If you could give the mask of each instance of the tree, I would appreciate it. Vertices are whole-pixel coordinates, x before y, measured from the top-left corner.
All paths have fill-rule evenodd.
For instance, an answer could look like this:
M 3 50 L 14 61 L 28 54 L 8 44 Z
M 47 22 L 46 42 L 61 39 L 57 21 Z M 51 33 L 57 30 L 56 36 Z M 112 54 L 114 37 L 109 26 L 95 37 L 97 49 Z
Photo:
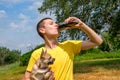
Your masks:
M 103 32 L 102 34 L 103 38 L 103 42 L 102 45 L 99 46 L 99 49 L 103 51 L 108 51 L 106 52 L 113 51 L 114 50 L 110 40 L 110 37 L 108 32 Z
M 114 22 L 110 19 L 112 18 L 117 14 L 120 9 L 119 6 L 120 8 L 120 0 L 44 0 L 43 3 L 43 4 L 38 10 L 41 12 L 39 13 L 47 12 L 45 13 L 50 12 L 51 14 L 55 14 L 56 18 L 58 22 L 63 22 L 64 20 L 65 19 L 70 16 L 75 16 L 79 18 L 83 21 L 98 33 L 100 34 L 105 31 L 108 31 L 110 27 L 114 27 L 116 26 L 111 26 L 111 23 Z M 73 30 L 69 30 L 61 32 L 61 35 L 59 39 L 60 40 L 62 41 L 66 39 L 87 39 L 86 35 L 81 31 L 76 29 L 71 29 Z M 117 22 L 119 22 L 118 20 Z M 69 33 L 69 37 L 68 35 Z
M 7 56 L 6 56 L 5 60 L 4 60 L 6 64 L 15 63 L 13 62 L 20 61 L 21 51 L 17 50 L 12 50 L 12 52 L 11 50 Z
M 22 52 L 18 50 L 14 50 L 10 51 L 8 48 L 4 47 L 0 47 L 0 66 L 6 64 L 8 64 L 13 63 L 20 60 L 21 53 Z
M 4 64 L 4 61 L 8 54 L 9 54 L 10 50 L 8 48 L 4 47 L 0 47 L 0 66 Z
M 111 43 L 113 46 L 114 50 L 115 50 L 119 49 L 120 45 L 120 21 L 119 23 L 120 19 L 120 10 L 116 13 L 118 14 L 115 14 L 111 21 L 112 21 L 111 26 L 109 30 L 110 37 L 113 37 L 111 38 L 110 39 Z

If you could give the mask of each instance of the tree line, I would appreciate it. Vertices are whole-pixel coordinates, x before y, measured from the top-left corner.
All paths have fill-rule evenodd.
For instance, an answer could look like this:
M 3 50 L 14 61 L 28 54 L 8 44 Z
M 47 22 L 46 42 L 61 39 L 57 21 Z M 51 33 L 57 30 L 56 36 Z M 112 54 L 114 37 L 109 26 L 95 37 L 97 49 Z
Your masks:
M 8 48 L 0 46 L 0 66 L 7 64 L 13 63 L 20 60 L 21 52 L 22 51 L 16 50 L 11 50 Z

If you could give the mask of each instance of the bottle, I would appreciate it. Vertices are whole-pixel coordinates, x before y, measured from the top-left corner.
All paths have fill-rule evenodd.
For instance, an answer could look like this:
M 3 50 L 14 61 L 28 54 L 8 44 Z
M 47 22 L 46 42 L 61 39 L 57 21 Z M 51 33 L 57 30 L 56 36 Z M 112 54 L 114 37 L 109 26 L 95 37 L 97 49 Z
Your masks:
M 58 26 L 60 30 L 69 29 L 71 27 L 76 25 L 78 23 L 76 22 L 64 23 L 65 22 L 57 24 L 60 26 Z

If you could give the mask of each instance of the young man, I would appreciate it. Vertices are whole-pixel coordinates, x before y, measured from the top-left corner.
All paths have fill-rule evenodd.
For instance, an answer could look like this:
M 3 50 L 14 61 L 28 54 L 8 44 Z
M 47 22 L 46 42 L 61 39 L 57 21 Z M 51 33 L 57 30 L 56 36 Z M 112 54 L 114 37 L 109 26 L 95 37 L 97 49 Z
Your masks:
M 73 62 L 74 56 L 75 54 L 80 52 L 80 50 L 84 50 L 92 48 L 101 44 L 102 43 L 102 39 L 89 27 L 83 22 L 79 19 L 75 17 L 70 17 L 65 20 L 65 23 L 73 22 L 77 22 L 79 24 L 75 24 L 77 25 L 70 27 L 73 28 L 77 28 L 83 31 L 88 35 L 89 39 L 89 40 L 82 41 L 76 40 L 68 40 L 61 43 L 58 42 L 57 39 L 59 35 L 59 31 L 58 24 L 57 24 L 50 18 L 45 18 L 40 21 L 37 26 L 37 30 L 40 36 L 43 37 L 43 38 L 45 42 L 45 46 L 41 48 L 34 51 L 31 56 L 27 69 L 25 73 L 25 78 L 23 79 L 28 80 L 30 80 L 30 76 L 32 68 L 35 62 L 38 58 L 39 57 L 42 50 L 43 49 L 47 49 L 47 51 L 51 56 L 55 58 L 55 62 L 54 63 L 51 67 L 51 70 L 55 73 L 51 74 L 51 75 L 48 80 L 73 80 Z

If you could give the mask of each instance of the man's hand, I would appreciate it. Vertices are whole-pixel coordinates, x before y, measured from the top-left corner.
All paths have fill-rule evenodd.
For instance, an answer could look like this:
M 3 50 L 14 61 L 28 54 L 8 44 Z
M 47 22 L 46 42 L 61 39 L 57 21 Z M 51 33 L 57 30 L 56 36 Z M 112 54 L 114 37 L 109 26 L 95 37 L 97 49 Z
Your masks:
M 24 79 L 22 80 L 30 80 L 30 78 L 31 72 L 26 71 L 24 77 Z
M 44 80 L 55 80 L 54 73 L 53 71 L 50 71 L 46 73 L 45 76 L 46 79 Z
M 75 24 L 77 25 L 70 27 L 73 28 L 79 28 L 83 23 L 79 18 L 75 17 L 70 17 L 66 19 L 65 18 L 65 23 L 76 22 L 79 24 Z

